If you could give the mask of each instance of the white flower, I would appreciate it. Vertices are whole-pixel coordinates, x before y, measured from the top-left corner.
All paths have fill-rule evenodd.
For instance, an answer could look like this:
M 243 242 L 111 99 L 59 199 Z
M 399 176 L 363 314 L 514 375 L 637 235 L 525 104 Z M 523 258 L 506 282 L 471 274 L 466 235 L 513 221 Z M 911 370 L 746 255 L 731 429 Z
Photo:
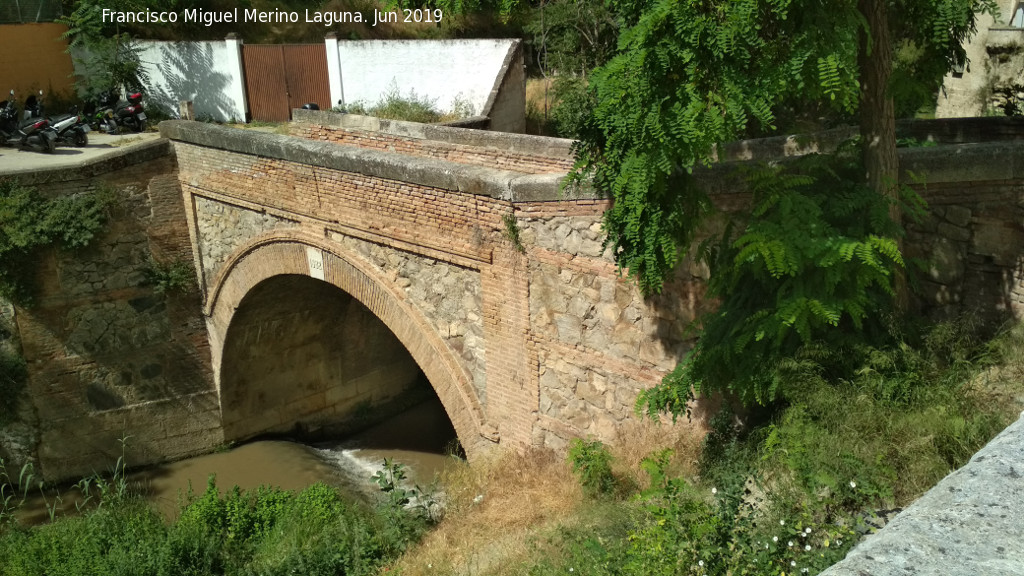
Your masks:
M 837 539 L 836 544 L 838 545 L 842 545 L 842 541 L 841 539 Z
M 773 542 L 778 542 L 778 537 L 776 536 L 773 537 Z
M 849 484 L 852 489 L 854 489 L 856 488 L 856 484 L 855 482 L 851 480 Z
M 805 551 L 809 551 L 811 550 L 811 546 L 810 545 L 806 545 L 805 547 Z
M 791 541 L 788 542 L 788 547 L 792 547 L 793 546 L 793 542 Z
M 795 567 L 796 566 L 796 562 L 795 561 L 791 561 L 791 563 L 790 563 L 792 567 Z
M 810 527 L 806 527 L 804 530 L 804 533 L 809 534 L 810 534 L 812 530 L 811 529 Z
M 703 559 L 698 562 L 698 566 L 703 567 L 704 565 Z
M 785 521 L 784 520 L 780 520 L 779 523 L 784 526 L 785 525 Z
M 571 566 L 569 569 L 569 572 L 573 572 L 574 570 Z
M 766 542 L 765 546 L 765 549 L 769 549 L 769 545 Z
M 713 495 L 717 494 L 717 488 L 713 487 L 711 490 L 711 492 Z

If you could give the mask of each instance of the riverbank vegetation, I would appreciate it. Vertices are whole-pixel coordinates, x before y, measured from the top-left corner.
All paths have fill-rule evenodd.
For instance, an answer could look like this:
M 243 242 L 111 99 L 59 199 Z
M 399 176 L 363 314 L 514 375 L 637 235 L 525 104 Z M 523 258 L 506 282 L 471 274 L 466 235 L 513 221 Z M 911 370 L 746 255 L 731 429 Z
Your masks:
M 959 320 L 908 333 L 895 346 L 861 350 L 852 380 L 836 380 L 812 356 L 781 368 L 791 387 L 786 400 L 769 411 L 727 407 L 710 421 L 709 434 L 702 440 L 681 426 L 651 423 L 644 433 L 620 439 L 615 449 L 590 441 L 576 441 L 564 462 L 545 453 L 511 456 L 487 467 L 454 469 L 446 483 L 452 506 L 441 524 L 395 565 L 401 575 L 520 575 L 815 574 L 843 557 L 852 546 L 966 460 L 1018 414 L 1024 401 L 1019 382 L 1024 373 L 1024 328 L 1014 327 L 985 342 L 968 320 Z
M 31 473 L 18 474 L 0 473 L 0 506 L 0 571 L 6 576 L 52 576 L 123 575 L 156 576 L 287 575 L 320 576 L 376 574 L 422 534 L 429 518 L 383 500 L 377 507 L 343 497 L 336 489 L 319 482 L 298 493 L 267 487 L 248 492 L 237 489 L 220 490 L 212 478 L 202 495 L 189 495 L 177 518 L 169 522 L 145 501 L 133 493 L 120 475 L 83 481 L 95 498 L 86 499 L 81 514 L 52 518 L 50 522 L 34 526 L 19 526 L 11 514 L 23 493 L 34 488 Z

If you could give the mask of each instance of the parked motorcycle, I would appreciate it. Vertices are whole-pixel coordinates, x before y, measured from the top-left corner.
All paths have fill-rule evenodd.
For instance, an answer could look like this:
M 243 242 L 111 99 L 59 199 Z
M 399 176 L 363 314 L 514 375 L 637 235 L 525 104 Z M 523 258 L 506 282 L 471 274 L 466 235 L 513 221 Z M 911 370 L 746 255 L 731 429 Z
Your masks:
M 0 103 L 0 142 L 12 145 L 26 147 L 40 152 L 51 153 L 55 150 L 57 135 L 46 119 L 38 118 L 32 118 L 25 121 L 19 121 L 17 105 L 14 96 L 14 91 L 10 90 L 10 98 Z
M 83 112 L 93 129 L 113 135 L 118 134 L 118 128 L 114 113 L 114 109 L 119 99 L 116 93 L 111 91 L 101 93 L 93 100 L 86 103 L 84 107 Z
M 136 132 L 141 132 L 145 130 L 147 119 L 142 102 L 142 92 L 138 91 L 129 94 L 126 101 L 120 99 L 116 92 L 111 90 L 99 94 L 94 102 L 90 102 L 86 107 L 85 111 L 96 129 L 105 131 L 109 134 L 116 134 L 120 125 Z
M 127 95 L 127 101 L 119 101 L 114 108 L 114 115 L 118 123 L 127 127 L 136 132 L 141 132 L 145 130 L 147 119 L 142 102 L 142 95 L 141 91 L 131 93 Z
M 78 112 L 77 106 L 72 106 L 68 114 L 47 118 L 57 135 L 56 145 L 64 145 L 78 147 L 84 147 L 89 143 L 87 134 L 90 130 L 89 126 L 84 122 L 82 117 Z M 32 94 L 26 101 L 24 111 L 27 118 L 46 118 L 42 102 L 43 91 L 39 91 L 39 98 Z

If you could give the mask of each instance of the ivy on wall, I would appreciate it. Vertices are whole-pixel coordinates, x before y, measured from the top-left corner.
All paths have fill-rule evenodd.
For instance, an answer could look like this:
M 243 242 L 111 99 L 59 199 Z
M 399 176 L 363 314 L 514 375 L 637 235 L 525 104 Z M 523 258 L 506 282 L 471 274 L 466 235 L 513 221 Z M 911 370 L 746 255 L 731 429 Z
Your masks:
M 0 297 L 22 306 L 31 306 L 34 287 L 35 265 L 42 250 L 52 247 L 69 250 L 84 247 L 102 230 L 106 220 L 106 209 L 114 198 L 113 192 L 105 189 L 49 199 L 12 179 L 0 180 Z

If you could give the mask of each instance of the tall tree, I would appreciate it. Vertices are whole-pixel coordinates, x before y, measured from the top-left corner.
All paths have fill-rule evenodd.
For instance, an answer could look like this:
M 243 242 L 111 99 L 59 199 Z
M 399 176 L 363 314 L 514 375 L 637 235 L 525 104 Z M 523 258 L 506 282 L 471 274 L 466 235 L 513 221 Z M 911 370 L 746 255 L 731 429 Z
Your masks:
M 705 194 L 691 183 L 687 172 L 697 163 L 711 160 L 715 144 L 737 138 L 752 126 L 774 129 L 774 108 L 783 102 L 824 101 L 839 110 L 860 112 L 867 181 L 880 192 L 890 192 L 897 173 L 893 94 L 932 94 L 946 71 L 965 56 L 961 44 L 975 29 L 975 14 L 995 8 L 991 0 L 841 0 L 825 3 L 815 0 L 619 0 L 616 8 L 636 10 L 636 24 L 621 34 L 618 55 L 591 76 L 598 104 L 578 146 L 578 175 L 591 177 L 595 186 L 616 200 L 603 221 L 621 267 L 628 270 L 646 292 L 657 292 L 682 253 L 687 251 L 710 204 Z

